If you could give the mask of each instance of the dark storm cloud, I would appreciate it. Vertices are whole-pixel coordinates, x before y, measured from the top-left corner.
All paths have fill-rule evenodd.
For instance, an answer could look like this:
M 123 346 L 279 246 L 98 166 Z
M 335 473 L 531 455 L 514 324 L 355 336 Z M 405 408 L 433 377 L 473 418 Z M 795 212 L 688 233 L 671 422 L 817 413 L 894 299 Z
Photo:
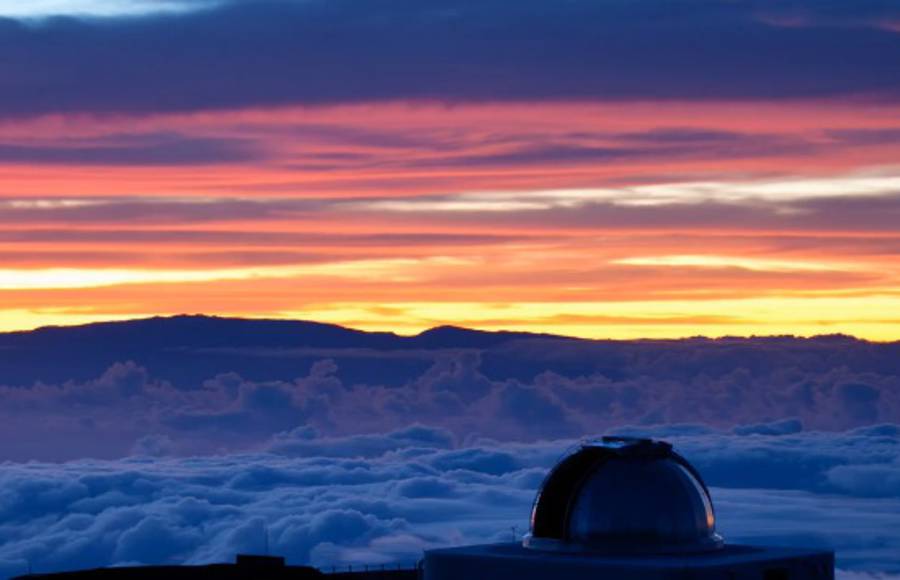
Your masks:
M 895 3 L 827 3 L 725 2 L 706 0 L 683 2 L 614 0 L 609 2 L 400 0 L 396 1 L 313 0 L 309 2 L 271 1 L 230 2 L 217 9 L 177 15 L 107 20 L 48 19 L 36 24 L 0 19 L 0 112 L 7 117 L 59 111 L 108 112 L 176 111 L 261 105 L 320 104 L 396 99 L 432 99 L 451 102 L 468 101 L 569 99 L 691 99 L 815 97 L 856 94 L 896 99 L 900 74 L 900 36 L 893 30 L 900 12 Z

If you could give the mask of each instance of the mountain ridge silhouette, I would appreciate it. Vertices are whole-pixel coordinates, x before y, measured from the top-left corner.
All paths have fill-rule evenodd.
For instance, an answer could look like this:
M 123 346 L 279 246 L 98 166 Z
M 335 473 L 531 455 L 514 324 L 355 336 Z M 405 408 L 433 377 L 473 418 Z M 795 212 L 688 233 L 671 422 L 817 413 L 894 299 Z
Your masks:
M 233 372 L 253 381 L 290 380 L 306 375 L 317 361 L 333 359 L 345 384 L 403 384 L 420 376 L 440 360 L 448 360 L 453 352 L 471 351 L 470 363 L 492 378 L 529 380 L 547 370 L 570 376 L 586 376 L 596 372 L 613 379 L 629 375 L 629 368 L 645 354 L 671 352 L 676 366 L 682 358 L 740 349 L 748 365 L 758 367 L 768 364 L 766 356 L 783 351 L 847 350 L 847 365 L 871 367 L 866 360 L 877 359 L 875 366 L 881 368 L 900 351 L 900 343 L 873 343 L 840 334 L 806 338 L 788 336 L 622 340 L 573 338 L 559 335 L 509 331 L 485 331 L 449 325 L 438 326 L 409 337 L 390 332 L 368 332 L 332 324 L 300 320 L 230 318 L 193 314 L 66 326 L 49 326 L 33 330 L 0 333 L 0 385 L 24 386 L 95 380 L 116 363 L 132 362 L 146 369 L 152 377 L 186 388 L 195 388 L 216 375 Z

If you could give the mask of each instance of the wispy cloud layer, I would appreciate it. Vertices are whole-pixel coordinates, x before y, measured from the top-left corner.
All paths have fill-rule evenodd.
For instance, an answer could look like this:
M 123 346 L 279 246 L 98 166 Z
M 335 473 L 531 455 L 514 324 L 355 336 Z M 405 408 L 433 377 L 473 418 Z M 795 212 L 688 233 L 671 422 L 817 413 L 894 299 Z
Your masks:
M 30 0 L 26 3 L 15 0 L 0 0 L 0 17 L 22 19 L 26 21 L 65 17 L 92 18 L 130 18 L 182 13 L 215 6 L 220 3 L 215 0 Z
M 461 322 L 492 328 L 504 325 L 597 337 L 846 332 L 876 339 L 900 338 L 897 321 L 877 317 L 896 309 L 900 294 L 898 185 L 898 12 L 884 2 L 689 2 L 675 9 L 667 2 L 502 2 L 313 0 L 192 2 L 148 4 L 95 1 L 0 4 L 0 277 L 0 329 L 197 310 L 228 315 L 318 318 L 359 327 L 416 331 L 434 324 Z M 796 308 L 797 301 L 811 296 L 828 308 Z
M 53 321 L 79 321 L 132 314 L 192 312 L 200 302 L 213 313 L 309 318 L 371 329 L 415 331 L 439 324 L 454 323 L 487 328 L 514 327 L 590 336 L 684 336 L 691 322 L 697 335 L 846 332 L 877 339 L 897 338 L 897 320 L 882 315 L 897 307 L 900 269 L 896 258 L 900 249 L 900 190 L 894 170 L 875 173 L 852 172 L 829 177 L 775 177 L 713 182 L 678 182 L 565 189 L 417 194 L 402 192 L 280 194 L 133 195 L 8 197 L 0 202 L 0 258 L 0 292 L 5 292 L 5 330 L 33 326 L 55 310 Z M 177 287 L 179 292 L 159 294 L 160 287 Z

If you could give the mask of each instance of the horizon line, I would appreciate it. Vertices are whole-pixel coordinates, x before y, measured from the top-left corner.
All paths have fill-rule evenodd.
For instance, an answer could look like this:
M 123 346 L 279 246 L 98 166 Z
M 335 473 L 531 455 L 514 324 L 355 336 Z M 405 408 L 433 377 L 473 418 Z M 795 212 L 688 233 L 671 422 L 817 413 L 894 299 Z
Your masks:
M 827 338 L 844 338 L 872 344 L 900 344 L 900 338 L 889 340 L 875 340 L 844 332 L 805 334 L 733 334 L 711 335 L 700 334 L 669 337 L 638 337 L 632 338 L 592 337 L 531 330 L 517 330 L 506 328 L 480 328 L 451 324 L 437 324 L 416 332 L 407 333 L 390 330 L 376 330 L 356 327 L 350 324 L 344 324 L 300 318 L 261 316 L 236 316 L 196 312 L 192 313 L 183 312 L 175 314 L 142 315 L 126 318 L 112 318 L 79 323 L 42 325 L 33 327 L 0 331 L 0 336 L 29 333 L 57 329 L 73 329 L 112 324 L 124 324 L 156 320 L 170 320 L 188 318 L 235 321 L 282 322 L 303 323 L 321 325 L 369 334 L 389 334 L 401 338 L 415 338 L 440 329 L 454 329 L 463 331 L 490 334 L 518 334 L 539 337 L 586 341 L 625 342 L 673 342 L 695 340 L 715 341 L 732 339 L 741 340 L 757 340 L 785 338 L 805 340 L 811 340 Z

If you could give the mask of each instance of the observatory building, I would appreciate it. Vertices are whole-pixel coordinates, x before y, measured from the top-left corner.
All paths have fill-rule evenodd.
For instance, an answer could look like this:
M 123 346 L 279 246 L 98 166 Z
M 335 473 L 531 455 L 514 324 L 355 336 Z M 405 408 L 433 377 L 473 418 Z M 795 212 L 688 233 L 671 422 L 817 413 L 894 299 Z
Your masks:
M 544 481 L 534 503 L 531 518 L 531 530 L 522 543 L 484 545 L 430 551 L 425 554 L 423 570 L 425 580 L 486 580 L 490 579 L 541 580 L 663 580 L 833 580 L 834 553 L 829 551 L 735 545 L 726 544 L 715 530 L 715 514 L 710 495 L 698 472 L 667 443 L 645 439 L 609 437 L 585 444 L 557 464 Z

